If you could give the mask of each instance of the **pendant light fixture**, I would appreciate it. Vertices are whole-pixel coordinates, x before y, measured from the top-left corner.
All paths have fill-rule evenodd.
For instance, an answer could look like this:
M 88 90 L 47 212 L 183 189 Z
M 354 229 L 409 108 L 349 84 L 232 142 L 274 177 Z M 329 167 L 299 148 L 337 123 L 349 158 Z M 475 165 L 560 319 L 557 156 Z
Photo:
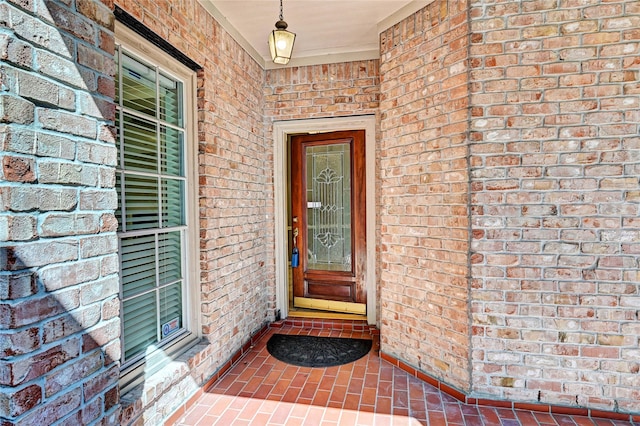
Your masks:
M 288 25 L 283 19 L 283 7 L 282 0 L 280 0 L 280 10 L 279 21 L 277 21 L 275 25 L 276 29 L 271 32 L 268 40 L 271 57 L 274 63 L 284 65 L 288 63 L 291 57 L 296 34 L 286 30 Z

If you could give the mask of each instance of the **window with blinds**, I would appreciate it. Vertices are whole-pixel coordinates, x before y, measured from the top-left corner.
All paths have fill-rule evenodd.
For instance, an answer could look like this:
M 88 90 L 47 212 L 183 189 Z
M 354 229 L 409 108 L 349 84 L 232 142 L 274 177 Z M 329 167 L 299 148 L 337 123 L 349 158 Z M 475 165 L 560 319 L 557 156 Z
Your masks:
M 116 119 L 118 158 L 116 184 L 119 200 L 117 211 L 121 276 L 122 368 L 143 362 L 150 352 L 157 351 L 188 333 L 188 321 L 185 317 L 188 286 L 186 268 L 186 258 L 189 230 L 186 212 L 188 180 L 185 157 L 186 142 L 184 83 L 156 64 L 150 63 L 130 52 L 120 45 L 116 52 L 117 71 L 116 80 Z

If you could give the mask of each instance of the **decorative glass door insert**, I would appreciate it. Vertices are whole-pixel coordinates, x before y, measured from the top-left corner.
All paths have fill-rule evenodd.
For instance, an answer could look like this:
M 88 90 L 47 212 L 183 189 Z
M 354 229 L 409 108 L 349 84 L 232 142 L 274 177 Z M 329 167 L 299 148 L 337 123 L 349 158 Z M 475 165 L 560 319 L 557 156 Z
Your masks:
M 308 268 L 313 269 L 331 271 L 351 271 L 352 267 L 351 240 L 351 157 L 349 144 L 336 144 L 334 145 L 313 146 L 306 149 L 307 174 L 307 214 Z

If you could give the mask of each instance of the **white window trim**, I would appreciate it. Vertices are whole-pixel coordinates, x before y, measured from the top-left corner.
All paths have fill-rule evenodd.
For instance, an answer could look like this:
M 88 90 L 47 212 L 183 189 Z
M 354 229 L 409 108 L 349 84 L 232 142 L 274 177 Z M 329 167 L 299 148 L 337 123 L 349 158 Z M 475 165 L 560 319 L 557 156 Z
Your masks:
M 187 226 L 187 238 L 185 258 L 185 293 L 183 312 L 184 327 L 189 333 L 146 357 L 144 362 L 139 362 L 122 370 L 120 379 L 121 393 L 125 393 L 173 359 L 193 346 L 201 337 L 199 249 L 199 205 L 197 125 L 196 117 L 197 105 L 196 93 L 197 87 L 197 77 L 195 72 L 182 64 L 165 52 L 122 24 L 116 21 L 115 26 L 116 44 L 150 64 L 161 66 L 162 70 L 183 83 L 185 123 L 185 157 L 186 197 L 185 214 Z

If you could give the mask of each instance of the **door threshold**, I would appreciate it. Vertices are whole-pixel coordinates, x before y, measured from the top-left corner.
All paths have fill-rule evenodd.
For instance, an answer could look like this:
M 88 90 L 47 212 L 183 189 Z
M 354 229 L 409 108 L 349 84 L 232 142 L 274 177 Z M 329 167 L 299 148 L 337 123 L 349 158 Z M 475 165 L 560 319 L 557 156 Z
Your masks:
M 325 319 L 348 320 L 367 320 L 367 316 L 365 315 L 323 311 L 300 310 L 295 308 L 291 308 L 288 313 L 288 318 L 296 318 L 319 319 Z
M 346 302 L 322 299 L 317 299 L 306 297 L 294 297 L 294 307 L 296 308 L 313 310 L 314 311 L 331 312 L 361 315 L 366 315 L 366 303 L 358 303 Z

